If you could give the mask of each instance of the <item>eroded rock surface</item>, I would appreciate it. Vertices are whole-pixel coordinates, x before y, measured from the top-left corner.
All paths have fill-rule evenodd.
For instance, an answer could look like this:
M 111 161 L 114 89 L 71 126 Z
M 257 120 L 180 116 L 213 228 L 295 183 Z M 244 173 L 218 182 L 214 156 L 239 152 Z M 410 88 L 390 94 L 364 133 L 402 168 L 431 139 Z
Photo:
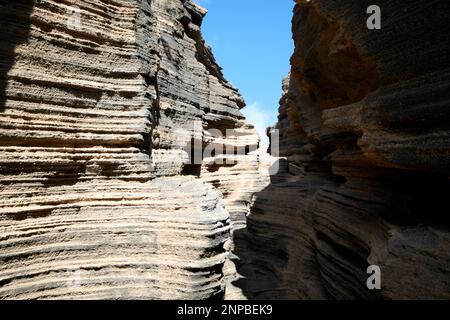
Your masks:
M 226 274 L 234 271 L 223 270 L 230 246 L 231 215 L 240 219 L 248 213 L 251 194 L 263 188 L 264 179 L 259 173 L 259 157 L 253 151 L 260 142 L 252 126 L 246 123 L 239 109 L 245 105 L 238 92 L 227 83 L 200 33 L 201 20 L 207 11 L 189 1 L 179 0 L 125 1 L 81 0 L 74 8 L 71 1 L 1 0 L 0 5 L 1 41 L 0 101 L 0 298 L 27 299 L 75 298 L 104 299 L 205 299 L 224 296 Z M 231 161 L 221 163 L 223 156 L 214 152 L 195 164 L 190 159 L 197 145 L 201 152 L 212 142 L 246 150 L 242 155 L 228 155 Z M 236 129 L 231 137 L 212 136 L 207 130 L 213 128 L 220 130 Z M 68 20 L 78 10 L 81 18 L 79 27 Z
M 369 31 L 366 27 L 368 1 L 297 0 L 293 20 L 295 49 L 290 76 L 284 80 L 279 120 L 281 158 L 278 175 L 270 176 L 257 151 L 259 139 L 239 110 L 245 105 L 240 95 L 227 81 L 200 33 L 201 23 L 206 11 L 189 0 L 79 0 L 74 8 L 71 1 L 0 0 L 0 299 L 167 299 L 258 298 L 373 299 L 450 298 L 449 218 L 449 116 L 450 56 L 447 1 L 378 1 L 383 13 L 382 30 Z M 367 266 L 377 264 L 382 270 L 382 291 L 371 291 L 366 288 Z M 81 22 L 79 26 L 70 19 L 79 8 Z M 232 153 L 224 155 L 210 146 L 223 146 Z
M 291 61 L 293 70 L 283 83 L 284 95 L 281 101 L 279 120 L 276 128 L 280 130 L 280 154 L 288 160 L 282 164 L 284 168 L 264 191 L 256 194 L 247 229 L 236 234 L 237 255 L 242 258 L 237 270 L 243 277 L 236 282 L 247 298 L 372 299 L 450 299 L 450 226 L 449 222 L 450 122 L 448 109 L 450 86 L 449 1 L 376 1 L 382 10 L 382 30 L 366 29 L 366 10 L 371 1 L 353 1 L 297 0 L 294 12 L 293 31 L 296 48 Z M 378 265 L 381 269 L 382 290 L 368 290 L 366 269 L 370 265 Z

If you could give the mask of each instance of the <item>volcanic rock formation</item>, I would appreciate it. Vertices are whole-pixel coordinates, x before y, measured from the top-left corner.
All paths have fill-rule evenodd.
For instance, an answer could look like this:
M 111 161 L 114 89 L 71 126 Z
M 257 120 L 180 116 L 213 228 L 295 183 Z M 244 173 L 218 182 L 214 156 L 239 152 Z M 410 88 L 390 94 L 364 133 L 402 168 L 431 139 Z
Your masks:
M 450 227 L 449 218 L 450 130 L 449 123 L 450 61 L 448 1 L 423 1 L 377 0 L 383 12 L 382 30 L 368 30 L 366 25 L 368 1 L 296 0 L 293 23 L 295 47 L 290 75 L 284 80 L 278 125 L 279 143 L 282 158 L 275 165 L 281 170 L 270 178 L 258 152 L 259 137 L 239 111 L 245 104 L 238 92 L 225 79 L 199 29 L 206 11 L 188 0 L 0 0 L 0 299 L 177 299 L 246 298 L 373 299 L 450 298 Z M 368 265 L 381 267 L 382 290 L 369 290 L 366 285 Z
M 448 109 L 450 102 L 450 72 L 449 1 L 375 1 L 383 11 L 381 30 L 369 30 L 366 26 L 366 10 L 372 1 L 356 1 L 296 0 L 293 21 L 293 33 L 296 48 L 291 60 L 292 70 L 283 83 L 284 95 L 280 102 L 279 121 L 275 128 L 280 130 L 280 154 L 288 160 L 283 163 L 284 170 L 272 178 L 271 185 L 256 195 L 246 229 L 235 234 L 236 253 L 241 259 L 237 269 L 242 277 L 236 283 L 248 298 L 371 299 L 450 299 L 450 231 L 449 227 L 450 121 Z M 378 265 L 381 269 L 382 290 L 367 290 L 366 281 L 369 276 L 366 272 L 368 265 Z
M 27 299 L 75 298 L 92 299 L 204 299 L 224 296 L 225 274 L 234 273 L 230 264 L 223 270 L 230 245 L 230 213 L 240 225 L 248 211 L 251 194 L 263 188 L 268 180 L 259 173 L 259 157 L 254 151 L 260 141 L 253 127 L 246 123 L 240 110 L 245 105 L 238 92 L 227 83 L 200 33 L 201 22 L 206 11 L 188 0 L 92 0 L 64 1 L 0 0 L 0 55 L 2 63 L 0 78 L 0 298 Z M 209 144 L 223 145 L 234 151 L 225 156 L 214 152 L 204 159 L 202 153 Z M 212 128 L 222 131 L 234 129 L 233 134 L 225 137 L 209 133 Z M 200 162 L 190 161 L 196 151 L 201 151 Z

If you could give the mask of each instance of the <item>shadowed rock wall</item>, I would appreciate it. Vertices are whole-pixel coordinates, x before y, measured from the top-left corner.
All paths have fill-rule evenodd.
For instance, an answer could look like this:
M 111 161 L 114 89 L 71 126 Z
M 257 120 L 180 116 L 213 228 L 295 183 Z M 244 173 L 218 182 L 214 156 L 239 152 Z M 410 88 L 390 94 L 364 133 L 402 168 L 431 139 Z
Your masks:
M 236 283 L 248 298 L 369 299 L 450 299 L 450 232 L 449 228 L 450 118 L 448 113 L 450 85 L 449 1 L 354 1 L 296 0 L 293 21 L 294 53 L 291 60 L 292 70 L 283 83 L 284 95 L 280 102 L 279 120 L 276 128 L 280 130 L 280 154 L 287 159 L 282 171 L 272 178 L 270 186 L 256 195 L 246 229 L 235 236 L 237 255 L 242 258 L 237 271 L 243 276 Z M 382 29 L 370 31 L 366 26 L 366 8 L 372 4 L 380 5 L 382 12 Z M 378 265 L 381 269 L 382 290 L 368 291 L 366 270 L 369 265 Z

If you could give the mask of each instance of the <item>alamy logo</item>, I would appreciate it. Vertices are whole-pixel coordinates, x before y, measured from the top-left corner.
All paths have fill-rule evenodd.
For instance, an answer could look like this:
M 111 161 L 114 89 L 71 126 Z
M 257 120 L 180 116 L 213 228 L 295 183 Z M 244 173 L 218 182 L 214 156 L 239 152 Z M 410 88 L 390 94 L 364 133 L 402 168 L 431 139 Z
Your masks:
M 80 268 L 76 267 L 72 267 L 67 269 L 67 279 L 66 281 L 67 287 L 74 289 L 79 289 L 81 286 L 81 272 Z
M 81 11 L 80 7 L 76 5 L 72 5 L 67 8 L 67 12 L 68 16 L 67 25 L 70 30 L 80 30 L 81 28 Z
M 371 14 L 367 20 L 367 28 L 370 30 L 377 30 L 381 29 L 381 8 L 376 5 L 372 5 L 367 8 L 367 14 Z
M 367 280 L 366 284 L 368 289 L 371 290 L 381 290 L 381 270 L 379 266 L 375 265 L 372 265 L 367 268 L 367 274 L 371 274 L 370 275 Z
M 174 148 L 184 151 L 188 158 L 183 160 L 186 164 L 197 165 L 202 165 L 206 161 L 210 161 L 214 159 L 214 163 L 218 165 L 235 165 L 241 161 L 244 161 L 244 156 L 252 152 L 256 152 L 259 146 L 255 141 L 253 136 L 243 133 L 236 129 L 226 129 L 224 133 L 223 130 L 212 128 L 205 130 L 201 121 L 194 121 L 191 129 L 183 128 L 176 128 L 172 137 L 172 143 Z M 280 156 L 279 147 L 279 129 L 271 129 L 269 133 L 270 137 L 270 154 L 276 158 Z M 278 161 L 270 168 L 269 173 L 273 175 L 277 174 L 279 169 Z M 177 161 L 178 157 L 173 161 Z

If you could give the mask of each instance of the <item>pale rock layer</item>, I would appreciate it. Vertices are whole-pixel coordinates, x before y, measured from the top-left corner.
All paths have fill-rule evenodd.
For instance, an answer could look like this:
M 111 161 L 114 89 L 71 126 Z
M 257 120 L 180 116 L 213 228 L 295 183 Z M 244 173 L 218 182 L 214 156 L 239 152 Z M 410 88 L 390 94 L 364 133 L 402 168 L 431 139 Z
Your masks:
M 258 146 L 259 139 L 239 110 L 245 105 L 238 92 L 227 83 L 200 33 L 201 20 L 207 11 L 189 1 L 169 0 L 80 0 L 75 3 L 80 10 L 81 23 L 79 28 L 68 23 L 74 12 L 73 1 L 32 0 L 4 1 L 0 2 L 0 172 L 0 298 L 15 299 L 206 299 L 224 297 L 226 276 L 233 277 L 233 273 L 223 269 L 230 250 L 231 215 L 238 217 L 238 225 L 248 212 L 251 193 L 264 187 L 264 179 L 259 173 L 259 157 L 251 151 Z M 201 151 L 216 138 L 225 145 L 248 150 L 240 155 L 229 154 L 232 161 L 222 165 L 217 152 L 194 165 L 190 164 L 191 141 L 199 142 Z M 207 129 L 236 129 L 234 137 L 211 137 Z
M 245 230 L 235 234 L 236 254 L 241 258 L 237 268 L 242 277 L 236 283 L 247 298 L 282 299 L 450 299 L 450 225 L 449 221 L 450 127 L 449 108 L 450 74 L 449 1 L 355 1 L 297 0 L 294 11 L 293 28 L 295 51 L 291 59 L 292 69 L 283 84 L 284 95 L 280 102 L 279 121 L 275 128 L 280 130 L 280 154 L 287 159 L 282 165 L 285 169 L 271 178 L 271 185 L 256 194 Z M 373 4 L 380 6 L 382 14 L 382 30 L 368 30 L 366 9 Z M 365 272 L 370 264 L 381 268 L 381 290 L 369 290 L 365 281 L 371 276 Z

